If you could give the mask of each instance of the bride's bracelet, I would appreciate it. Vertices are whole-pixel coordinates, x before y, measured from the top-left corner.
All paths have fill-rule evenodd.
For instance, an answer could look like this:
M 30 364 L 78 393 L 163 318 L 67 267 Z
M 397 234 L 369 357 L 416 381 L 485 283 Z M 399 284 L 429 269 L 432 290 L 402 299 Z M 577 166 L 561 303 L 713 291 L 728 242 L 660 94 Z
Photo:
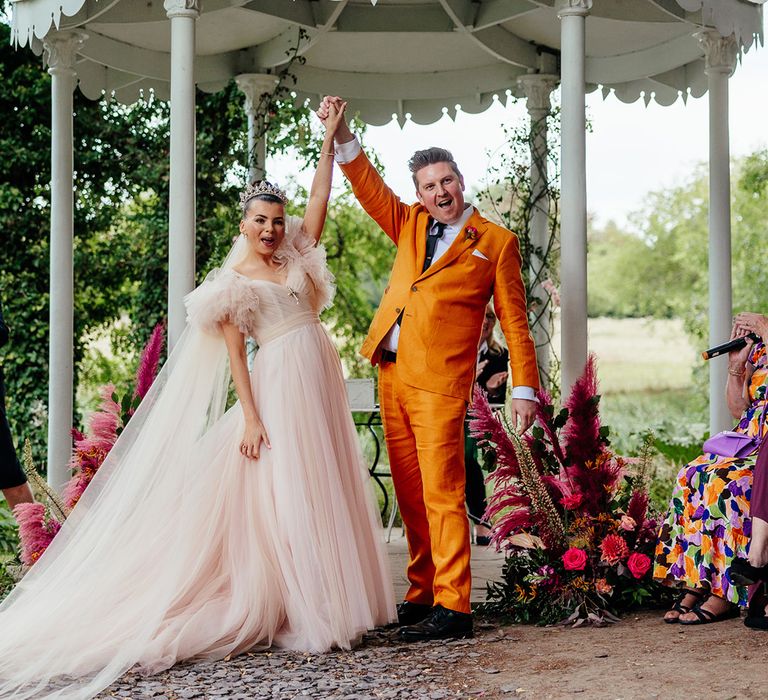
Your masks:
M 333 152 L 326 152 L 321 150 L 320 153 L 320 155 L 324 155 L 328 156 L 335 157 L 335 153 Z

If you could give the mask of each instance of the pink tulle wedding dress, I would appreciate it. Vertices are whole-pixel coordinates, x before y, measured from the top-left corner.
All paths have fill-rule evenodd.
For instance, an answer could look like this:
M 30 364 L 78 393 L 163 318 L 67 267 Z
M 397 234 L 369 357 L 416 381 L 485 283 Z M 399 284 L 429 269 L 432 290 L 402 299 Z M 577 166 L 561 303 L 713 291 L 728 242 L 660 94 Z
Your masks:
M 187 297 L 188 327 L 144 401 L 50 547 L 0 606 L 0 698 L 85 698 L 94 696 L 131 667 L 150 674 L 187 659 L 218 659 L 247 650 L 276 646 L 314 652 L 355 646 L 365 631 L 395 619 L 394 599 L 380 537 L 380 525 L 349 412 L 339 358 L 317 316 L 329 299 L 331 288 L 322 250 L 301 235 L 299 220 L 290 220 L 285 240 L 277 254 L 287 268 L 286 285 L 248 279 L 231 269 L 243 255 L 245 242 L 239 239 L 223 266 Z M 229 381 L 227 353 L 217 322 L 226 318 L 235 323 L 259 344 L 251 374 L 253 394 L 272 445 L 254 462 L 239 454 L 244 419 L 238 402 L 224 412 Z

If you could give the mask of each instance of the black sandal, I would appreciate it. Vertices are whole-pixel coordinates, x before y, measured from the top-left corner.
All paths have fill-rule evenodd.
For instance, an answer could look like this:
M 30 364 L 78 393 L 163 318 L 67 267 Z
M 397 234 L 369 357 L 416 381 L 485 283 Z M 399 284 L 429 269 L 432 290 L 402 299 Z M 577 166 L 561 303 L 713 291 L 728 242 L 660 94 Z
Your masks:
M 698 602 L 694 605 L 694 608 L 699 604 L 705 602 L 709 596 L 707 592 L 703 590 L 683 589 L 683 590 L 672 606 L 667 612 L 677 611 L 680 615 L 690 613 L 694 609 L 682 604 L 682 602 L 686 597 L 690 595 L 697 599 Z M 679 622 L 679 616 L 674 618 L 670 618 L 662 617 L 663 621 L 668 624 L 674 624 Z
M 690 612 L 694 613 L 698 619 L 689 621 L 678 620 L 679 624 L 684 625 L 700 625 L 713 623 L 739 617 L 740 613 L 738 606 L 731 604 L 724 612 L 717 614 L 701 607 L 698 603 Z

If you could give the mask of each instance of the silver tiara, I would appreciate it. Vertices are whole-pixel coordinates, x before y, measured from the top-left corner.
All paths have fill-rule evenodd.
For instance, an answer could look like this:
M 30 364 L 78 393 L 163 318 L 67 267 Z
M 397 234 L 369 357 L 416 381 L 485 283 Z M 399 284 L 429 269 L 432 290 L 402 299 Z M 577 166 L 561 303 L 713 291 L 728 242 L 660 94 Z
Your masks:
M 244 191 L 240 193 L 240 201 L 241 209 L 245 211 L 247 203 L 252 199 L 260 195 L 270 195 L 279 198 L 285 205 L 289 201 L 284 191 L 266 180 L 260 180 L 248 185 Z

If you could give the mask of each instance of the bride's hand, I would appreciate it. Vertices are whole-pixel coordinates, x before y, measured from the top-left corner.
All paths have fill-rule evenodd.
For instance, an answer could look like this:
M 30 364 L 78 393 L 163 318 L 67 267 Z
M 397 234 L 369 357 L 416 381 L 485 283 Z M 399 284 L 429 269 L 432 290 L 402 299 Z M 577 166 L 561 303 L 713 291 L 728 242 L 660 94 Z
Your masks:
M 252 459 L 258 459 L 262 441 L 267 448 L 271 450 L 271 446 L 266 431 L 261 421 L 257 419 L 256 421 L 246 424 L 242 439 L 239 447 L 241 454 Z

